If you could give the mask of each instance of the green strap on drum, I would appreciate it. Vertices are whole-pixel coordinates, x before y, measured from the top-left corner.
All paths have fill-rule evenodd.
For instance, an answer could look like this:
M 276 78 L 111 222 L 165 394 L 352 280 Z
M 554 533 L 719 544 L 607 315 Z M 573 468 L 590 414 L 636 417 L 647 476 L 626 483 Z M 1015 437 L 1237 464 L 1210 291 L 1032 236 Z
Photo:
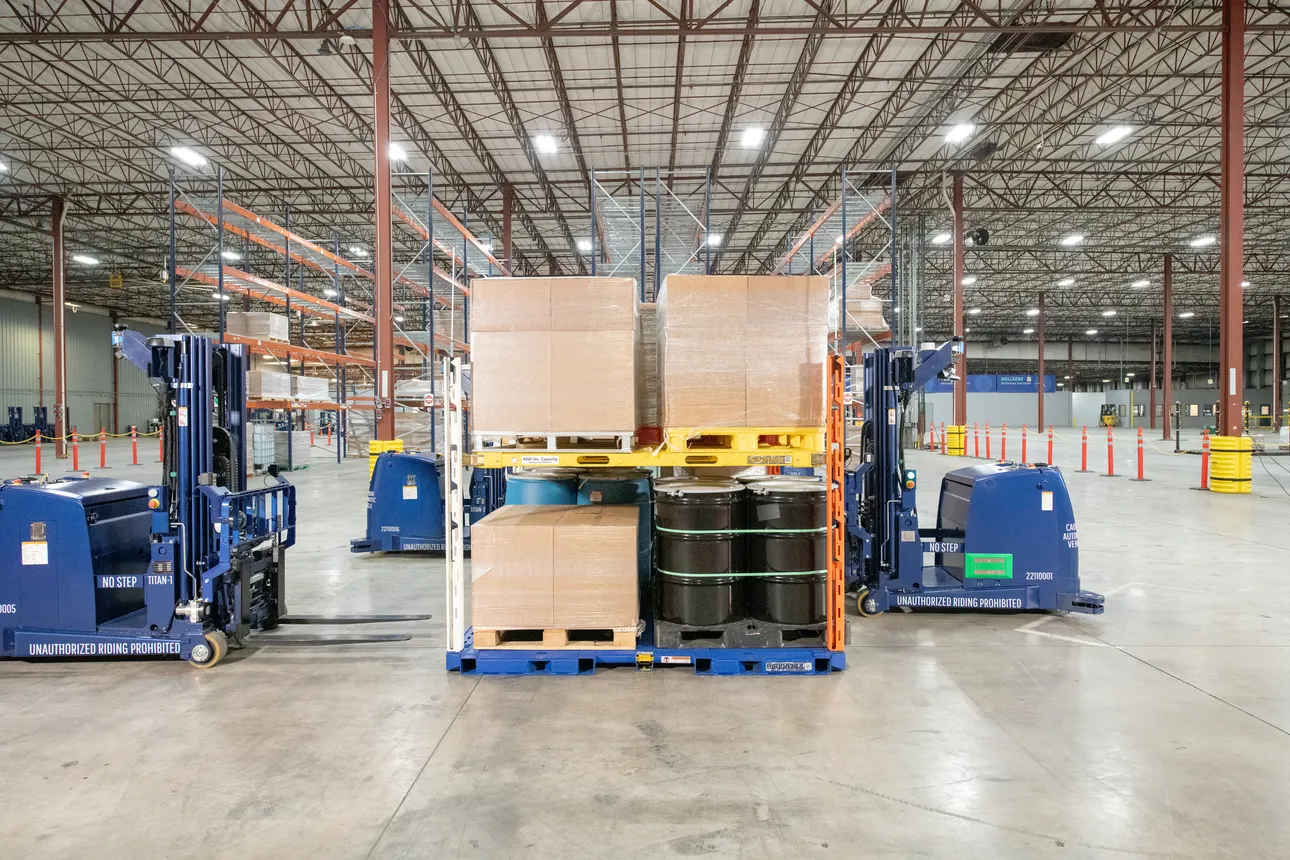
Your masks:
M 800 529 L 713 529 L 709 530 L 689 529 L 671 529 L 655 525 L 656 531 L 672 534 L 728 534 L 732 535 L 743 534 L 822 534 L 827 532 L 827 527 Z

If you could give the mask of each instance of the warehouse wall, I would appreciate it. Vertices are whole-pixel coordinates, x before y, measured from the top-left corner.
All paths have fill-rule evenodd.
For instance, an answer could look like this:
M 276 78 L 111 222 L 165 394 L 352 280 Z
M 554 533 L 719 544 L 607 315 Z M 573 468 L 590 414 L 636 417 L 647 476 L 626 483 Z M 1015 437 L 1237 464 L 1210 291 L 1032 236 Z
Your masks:
M 967 421 L 969 425 L 989 423 L 994 428 L 1006 423 L 1010 428 L 1019 428 L 1024 424 L 1032 428 L 1036 427 L 1038 419 L 1037 397 L 1035 393 L 969 392 L 967 396 Z M 1056 427 L 1072 426 L 1072 395 L 1068 392 L 1045 393 L 1045 422 Z M 952 424 L 952 393 L 928 393 L 926 397 L 928 422 Z
M 41 372 L 37 361 L 43 350 L 43 403 L 53 412 L 53 345 L 51 307 L 19 297 L 0 297 L 0 422 L 7 420 L 8 406 L 21 406 L 26 423 L 33 421 L 33 407 L 42 402 L 40 388 Z M 66 313 L 68 406 L 72 423 L 84 434 L 97 433 L 104 414 L 110 422 L 112 395 L 112 369 L 115 358 L 110 339 L 112 321 L 109 316 L 83 308 L 78 313 Z M 119 432 L 126 432 L 131 423 L 145 429 L 149 418 L 157 417 L 157 397 L 145 374 L 127 361 L 118 361 Z M 160 333 L 159 327 L 131 322 L 131 327 L 146 334 Z

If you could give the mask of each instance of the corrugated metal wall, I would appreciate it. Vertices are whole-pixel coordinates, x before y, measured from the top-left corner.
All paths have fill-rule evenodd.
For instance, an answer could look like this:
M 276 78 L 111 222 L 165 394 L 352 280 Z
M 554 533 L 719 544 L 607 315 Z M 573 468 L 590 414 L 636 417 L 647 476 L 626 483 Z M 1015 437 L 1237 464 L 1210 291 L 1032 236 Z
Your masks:
M 84 435 L 97 433 L 103 421 L 111 421 L 113 363 L 118 365 L 118 432 L 127 432 L 132 423 L 145 430 L 149 419 L 157 416 L 157 396 L 145 374 L 127 361 L 115 359 L 110 337 L 112 322 L 109 317 L 85 311 L 73 313 L 66 314 L 68 403 L 72 423 Z M 34 407 L 42 402 L 52 410 L 53 398 L 52 318 L 49 306 L 0 297 L 0 421 L 7 420 L 8 406 L 23 407 L 25 423 L 32 421 Z M 132 323 L 133 327 L 146 334 L 158 333 L 159 329 Z M 41 378 L 37 357 L 43 355 L 43 401 L 39 390 Z

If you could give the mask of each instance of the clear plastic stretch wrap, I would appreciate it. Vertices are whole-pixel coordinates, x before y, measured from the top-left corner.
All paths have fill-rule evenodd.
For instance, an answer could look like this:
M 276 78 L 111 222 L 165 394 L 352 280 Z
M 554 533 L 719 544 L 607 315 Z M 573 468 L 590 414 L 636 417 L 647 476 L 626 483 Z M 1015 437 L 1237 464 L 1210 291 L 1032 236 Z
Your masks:
M 653 303 L 641 303 L 638 307 L 639 333 L 638 337 L 637 390 L 640 409 L 640 419 L 639 423 L 641 427 L 661 427 L 658 349 L 657 305 Z
M 472 624 L 477 629 L 520 629 L 559 628 L 590 629 L 635 627 L 639 616 L 637 577 L 637 534 L 640 512 L 636 506 L 505 505 L 471 526 L 472 578 L 471 592 Z
M 228 311 L 225 317 L 225 331 L 229 333 L 264 340 L 289 342 L 289 327 L 287 315 L 265 312 L 250 312 Z
M 330 397 L 331 380 L 326 378 L 291 375 L 291 391 L 293 399 L 303 401 L 327 401 Z
M 430 451 L 430 415 L 420 410 L 395 411 L 395 438 L 403 440 L 406 450 Z M 368 454 L 368 444 L 374 438 L 373 423 L 374 412 L 370 410 L 352 410 L 347 413 L 347 456 L 367 458 Z M 440 429 L 436 441 L 441 449 L 443 445 L 442 422 L 441 414 L 436 411 L 436 420 L 440 422 Z
M 637 315 L 636 284 L 632 278 L 583 278 L 493 278 L 473 280 L 471 303 L 472 432 L 493 435 L 615 435 L 635 432 L 637 425 Z
M 875 279 L 887 276 L 888 269 L 853 275 L 850 268 L 861 266 L 853 263 L 848 269 L 847 310 L 847 328 L 853 331 L 862 330 L 872 335 L 889 331 L 889 324 L 885 316 L 887 303 L 883 299 L 873 297 L 872 292 Z M 840 331 L 842 298 L 840 279 L 833 278 L 830 285 L 829 306 L 829 331 L 836 333 Z
M 661 419 L 664 428 L 818 427 L 823 424 L 829 287 L 827 276 L 702 276 L 668 275 L 657 303 Z
M 246 390 L 248 399 L 257 400 L 286 400 L 292 397 L 293 385 L 292 376 L 287 373 L 269 370 L 253 370 L 246 373 Z

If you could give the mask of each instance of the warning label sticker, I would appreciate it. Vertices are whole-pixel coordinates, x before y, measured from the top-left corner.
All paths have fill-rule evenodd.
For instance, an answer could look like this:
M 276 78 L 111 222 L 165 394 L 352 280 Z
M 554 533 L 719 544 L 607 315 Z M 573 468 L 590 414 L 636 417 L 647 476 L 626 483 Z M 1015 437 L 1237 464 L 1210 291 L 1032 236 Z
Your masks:
M 525 455 L 520 457 L 522 465 L 558 465 L 560 458 L 556 455 L 546 455 L 542 456 L 534 455 Z
M 1013 557 L 1011 553 L 965 553 L 965 577 L 970 578 L 981 578 L 1012 579 L 1013 575 L 1012 569 Z
M 24 565 L 48 565 L 48 543 L 43 541 L 36 542 L 31 540 L 30 542 L 22 542 L 21 547 L 21 563 Z

